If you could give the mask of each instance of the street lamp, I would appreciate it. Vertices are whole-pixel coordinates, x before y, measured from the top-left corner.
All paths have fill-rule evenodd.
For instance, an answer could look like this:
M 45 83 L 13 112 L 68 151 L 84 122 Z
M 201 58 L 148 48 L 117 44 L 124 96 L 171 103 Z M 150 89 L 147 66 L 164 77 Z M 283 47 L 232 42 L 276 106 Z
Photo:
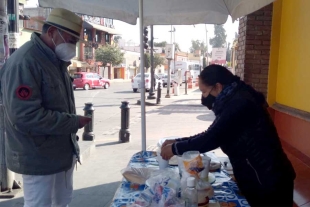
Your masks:
M 171 27 L 171 31 L 168 32 L 171 32 L 171 44 L 172 42 L 172 32 L 173 34 L 173 42 L 174 46 L 176 42 L 175 41 L 175 34 L 176 30 L 174 26 L 173 29 Z M 174 64 L 173 73 L 175 73 L 175 57 L 174 60 Z

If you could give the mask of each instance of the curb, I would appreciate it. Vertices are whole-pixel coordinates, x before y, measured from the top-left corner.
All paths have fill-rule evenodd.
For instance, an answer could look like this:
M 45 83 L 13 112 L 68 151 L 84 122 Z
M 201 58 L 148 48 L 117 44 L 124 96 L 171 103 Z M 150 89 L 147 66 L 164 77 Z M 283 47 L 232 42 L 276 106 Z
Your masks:
M 109 81 L 112 83 L 118 83 L 131 82 L 131 79 L 113 79 Z

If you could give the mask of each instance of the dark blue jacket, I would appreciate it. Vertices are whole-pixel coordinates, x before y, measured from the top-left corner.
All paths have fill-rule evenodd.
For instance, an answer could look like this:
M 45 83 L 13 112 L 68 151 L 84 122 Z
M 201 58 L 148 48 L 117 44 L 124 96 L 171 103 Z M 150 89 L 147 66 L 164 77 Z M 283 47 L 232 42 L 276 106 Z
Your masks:
M 234 175 L 238 183 L 239 188 L 244 192 L 249 190 L 258 189 L 272 189 L 281 182 L 288 182 L 293 181 L 295 177 L 295 173 L 293 168 L 282 148 L 275 126 L 268 113 L 265 99 L 262 94 L 258 93 L 253 90 L 249 90 L 250 86 L 241 87 L 230 97 L 226 100 L 221 108 L 215 112 L 216 119 L 209 128 L 204 132 L 188 138 L 179 139 L 173 144 L 172 148 L 175 155 L 180 155 L 187 151 L 199 151 L 202 153 L 213 150 L 220 147 L 225 154 L 227 154 L 233 167 Z

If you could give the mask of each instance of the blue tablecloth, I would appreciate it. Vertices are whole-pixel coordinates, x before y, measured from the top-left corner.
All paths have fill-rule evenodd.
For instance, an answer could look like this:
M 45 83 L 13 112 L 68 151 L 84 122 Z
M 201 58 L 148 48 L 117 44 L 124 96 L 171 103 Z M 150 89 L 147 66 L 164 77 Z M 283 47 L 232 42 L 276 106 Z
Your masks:
M 222 206 L 247 207 L 249 207 L 249 205 L 245 198 L 241 194 L 240 196 L 239 190 L 236 183 L 232 180 L 231 180 L 229 176 L 225 171 L 221 170 L 222 171 L 212 172 L 215 175 L 216 179 L 215 183 L 212 184 L 215 194 L 211 200 L 216 201 L 222 204 Z M 134 184 L 127 181 L 124 178 L 120 186 L 116 192 L 113 200 L 110 207 L 125 207 L 129 204 L 134 202 L 134 201 L 140 194 L 146 186 Z M 133 155 L 130 161 L 128 166 L 135 167 L 151 167 L 158 168 L 158 164 L 156 158 L 156 152 L 147 151 L 145 152 L 140 152 Z M 232 205 L 226 205 L 228 204 L 234 204 Z

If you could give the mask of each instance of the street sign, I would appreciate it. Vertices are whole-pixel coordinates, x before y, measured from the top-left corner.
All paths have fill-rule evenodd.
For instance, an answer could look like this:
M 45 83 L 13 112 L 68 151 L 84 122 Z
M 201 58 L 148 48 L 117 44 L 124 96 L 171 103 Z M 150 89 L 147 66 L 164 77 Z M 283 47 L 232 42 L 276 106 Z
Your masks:
M 213 48 L 212 51 L 212 62 L 210 63 L 217 64 L 225 64 L 226 62 L 226 54 L 227 48 Z
M 173 44 L 167 44 L 165 49 L 165 53 L 166 59 L 174 60 L 172 59 L 174 59 L 175 45 Z

